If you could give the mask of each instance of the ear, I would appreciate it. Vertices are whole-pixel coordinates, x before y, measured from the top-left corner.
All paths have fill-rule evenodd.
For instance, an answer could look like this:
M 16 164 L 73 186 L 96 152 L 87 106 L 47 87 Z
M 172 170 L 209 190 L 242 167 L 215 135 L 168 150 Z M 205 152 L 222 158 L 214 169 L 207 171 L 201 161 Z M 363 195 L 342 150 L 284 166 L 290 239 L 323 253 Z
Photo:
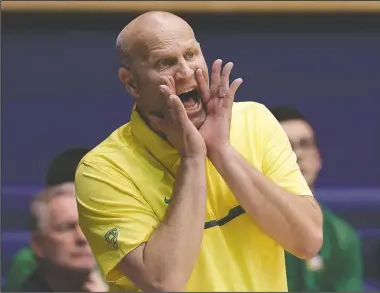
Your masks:
M 30 241 L 30 245 L 34 253 L 37 257 L 38 258 L 44 258 L 45 256 L 44 250 L 43 247 L 44 241 L 43 236 L 41 233 L 37 232 L 32 232 L 31 235 Z
M 125 87 L 128 92 L 132 97 L 137 98 L 139 97 L 139 94 L 137 89 L 136 82 L 134 78 L 130 69 L 129 68 L 121 67 L 120 66 L 118 73 L 119 80 L 120 80 Z

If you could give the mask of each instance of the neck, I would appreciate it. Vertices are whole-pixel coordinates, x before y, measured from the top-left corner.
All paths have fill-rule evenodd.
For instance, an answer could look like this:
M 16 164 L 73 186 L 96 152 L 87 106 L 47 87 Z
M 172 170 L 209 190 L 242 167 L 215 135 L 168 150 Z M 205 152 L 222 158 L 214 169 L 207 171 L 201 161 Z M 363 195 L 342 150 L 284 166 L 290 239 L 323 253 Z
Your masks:
M 137 106 L 136 106 L 135 110 L 150 129 L 163 139 L 166 140 L 166 138 L 165 134 L 154 129 L 154 127 L 150 124 L 148 119 L 146 118 L 144 113 L 142 111 L 141 112 Z M 160 116 L 156 115 L 157 117 L 161 118 Z
M 81 272 L 60 268 L 52 265 L 50 266 L 46 266 L 43 270 L 43 275 L 44 279 L 51 289 L 55 292 L 67 292 L 71 291 L 74 292 L 78 292 L 82 291 L 82 288 L 86 281 L 90 272 Z

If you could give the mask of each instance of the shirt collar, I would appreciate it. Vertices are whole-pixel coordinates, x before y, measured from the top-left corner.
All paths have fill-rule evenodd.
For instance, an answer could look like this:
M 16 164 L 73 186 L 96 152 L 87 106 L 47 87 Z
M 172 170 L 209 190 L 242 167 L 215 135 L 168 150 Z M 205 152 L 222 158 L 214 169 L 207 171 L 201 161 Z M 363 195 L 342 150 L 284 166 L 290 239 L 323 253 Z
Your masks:
M 168 171 L 173 175 L 177 173 L 180 162 L 180 157 L 178 151 L 165 140 L 156 133 L 149 127 L 136 110 L 135 106 L 132 111 L 131 118 L 131 129 L 132 133 L 144 146 Z

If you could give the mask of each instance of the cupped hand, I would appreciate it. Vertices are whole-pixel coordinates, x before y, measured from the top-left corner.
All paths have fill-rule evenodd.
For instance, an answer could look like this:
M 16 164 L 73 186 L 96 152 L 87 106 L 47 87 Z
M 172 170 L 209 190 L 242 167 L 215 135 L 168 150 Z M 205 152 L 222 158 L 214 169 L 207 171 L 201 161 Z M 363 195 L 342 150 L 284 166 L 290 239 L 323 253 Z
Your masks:
M 180 99 L 175 93 L 174 79 L 171 77 L 161 77 L 162 84 L 159 87 L 165 101 L 166 107 L 162 118 L 154 114 L 147 115 L 148 122 L 156 129 L 160 132 L 164 134 L 168 142 L 176 148 L 182 158 L 205 156 L 207 152 L 205 143 L 203 138 L 199 132 L 189 119 L 183 104 Z
M 201 97 L 203 102 L 206 107 L 207 116 L 205 122 L 199 130 L 206 144 L 208 153 L 213 152 L 219 148 L 226 146 L 229 146 L 230 130 L 230 125 L 232 112 L 232 108 L 236 92 L 242 83 L 244 81 L 240 78 L 236 79 L 230 84 L 229 78 L 233 65 L 232 61 L 227 63 L 222 70 L 222 60 L 219 59 L 214 62 L 212 68 L 210 88 L 208 86 L 201 69 L 196 70 L 195 75 Z

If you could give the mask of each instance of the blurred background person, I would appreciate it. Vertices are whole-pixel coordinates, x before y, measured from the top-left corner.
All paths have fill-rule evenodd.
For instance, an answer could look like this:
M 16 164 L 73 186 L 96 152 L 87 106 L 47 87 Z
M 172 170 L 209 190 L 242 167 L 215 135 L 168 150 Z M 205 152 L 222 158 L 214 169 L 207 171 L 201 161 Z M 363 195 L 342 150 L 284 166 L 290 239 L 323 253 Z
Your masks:
M 55 156 L 50 163 L 45 178 L 45 185 L 49 187 L 69 182 L 74 182 L 76 168 L 82 157 L 91 149 L 87 148 L 69 148 Z M 14 256 L 2 290 L 9 292 L 21 291 L 21 284 L 33 273 L 37 266 L 35 255 L 30 245 L 27 245 L 17 252 Z
M 34 254 L 29 247 L 29 202 L 44 187 L 47 170 L 53 156 L 62 150 L 77 145 L 97 145 L 112 130 L 125 123 L 126 113 L 133 109 L 132 99 L 125 99 L 125 89 L 121 86 L 114 69 L 119 60 L 106 57 L 114 55 L 115 46 L 110 46 L 125 23 L 146 10 L 170 10 L 180 13 L 194 28 L 210 66 L 212 60 L 233 58 L 235 77 L 241 76 L 247 81 L 240 88 L 235 101 L 255 101 L 270 106 L 285 104 L 298 106 L 321 135 L 319 148 L 323 153 L 323 167 L 314 186 L 316 197 L 337 215 L 352 225 L 361 239 L 365 290 L 380 292 L 379 258 L 375 256 L 380 243 L 380 166 L 379 162 L 380 56 L 380 1 L 358 1 L 354 5 L 348 2 L 310 1 L 277 3 L 249 1 L 198 2 L 164 3 L 152 1 L 148 6 L 145 2 L 133 1 L 78 3 L 69 0 L 64 6 L 57 1 L 2 1 L 2 63 L 4 70 L 2 77 L 2 131 L 1 185 L 2 225 L 2 280 L 20 282 L 24 280 L 22 269 L 27 267 L 28 257 L 33 268 Z M 9 269 L 16 252 L 26 246 L 25 255 L 19 254 L 23 264 L 16 266 L 14 279 Z M 26 277 L 34 269 L 26 269 Z
M 289 291 L 317 291 L 340 292 L 362 292 L 362 266 L 361 245 L 360 240 L 354 229 L 342 219 L 337 216 L 325 206 L 321 203 L 324 219 L 324 240 L 323 245 L 318 255 L 309 260 L 302 260 L 286 252 L 286 265 Z M 313 191 L 314 184 L 322 165 L 322 161 L 314 131 L 310 123 L 297 109 L 286 106 L 279 106 L 270 109 L 272 113 L 280 123 L 287 135 L 294 151 L 301 171 Z M 319 194 L 314 194 L 317 198 Z
M 31 247 L 37 259 L 37 266 L 32 274 L 22 285 L 22 292 L 66 292 L 70 291 L 79 292 L 106 292 L 107 288 L 102 278 L 96 268 L 96 262 L 91 250 L 84 235 L 79 227 L 76 203 L 75 188 L 74 183 L 64 183 L 45 189 L 33 199 L 31 206 Z

